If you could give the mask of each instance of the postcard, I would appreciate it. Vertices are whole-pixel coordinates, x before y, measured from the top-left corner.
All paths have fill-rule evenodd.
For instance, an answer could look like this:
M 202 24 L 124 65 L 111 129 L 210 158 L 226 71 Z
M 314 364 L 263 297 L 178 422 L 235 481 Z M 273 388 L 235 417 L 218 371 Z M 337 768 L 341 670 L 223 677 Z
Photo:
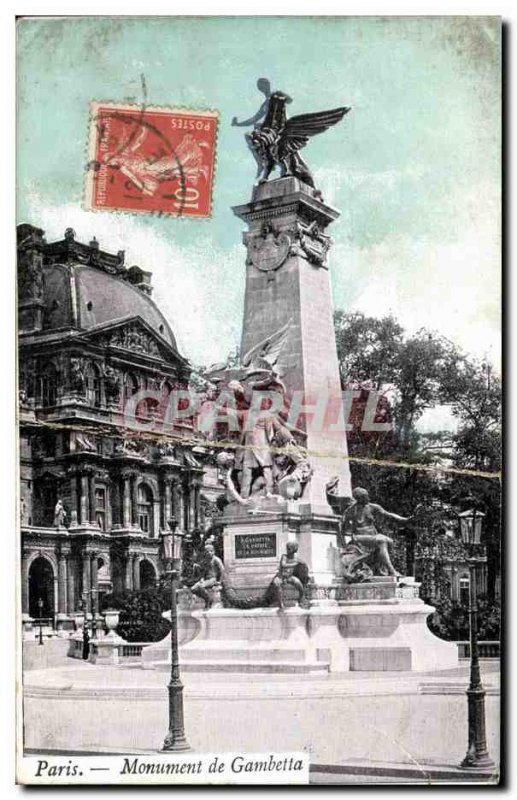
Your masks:
M 17 20 L 17 268 L 18 458 L 17 605 L 18 655 L 17 782 L 30 785 L 267 785 L 498 784 L 504 767 L 500 760 L 501 543 L 501 19 L 495 16 L 331 17 L 40 17 Z

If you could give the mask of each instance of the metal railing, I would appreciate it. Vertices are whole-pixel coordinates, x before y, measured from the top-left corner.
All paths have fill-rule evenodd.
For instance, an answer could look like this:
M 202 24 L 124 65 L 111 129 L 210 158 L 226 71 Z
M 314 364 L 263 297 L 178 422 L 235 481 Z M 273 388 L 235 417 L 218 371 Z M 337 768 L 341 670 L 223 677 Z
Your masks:
M 483 641 L 478 643 L 478 650 L 479 658 L 483 659 L 494 658 L 500 658 L 500 641 Z M 458 654 L 459 658 L 470 658 L 470 641 L 458 641 L 456 643 L 458 647 Z

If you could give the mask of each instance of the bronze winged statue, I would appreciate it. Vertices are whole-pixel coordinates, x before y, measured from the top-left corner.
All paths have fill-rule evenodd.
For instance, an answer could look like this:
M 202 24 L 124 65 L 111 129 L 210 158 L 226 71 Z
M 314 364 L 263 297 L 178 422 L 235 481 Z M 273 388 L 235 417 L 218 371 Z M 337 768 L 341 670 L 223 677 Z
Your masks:
M 325 111 L 299 115 L 288 119 L 286 113 L 286 104 L 291 102 L 291 97 L 280 91 L 274 91 L 267 99 L 267 108 L 263 123 L 257 126 L 250 134 L 246 134 L 246 140 L 259 165 L 258 183 L 266 182 L 275 166 L 280 166 L 281 177 L 294 176 L 315 189 L 313 177 L 308 167 L 299 154 L 299 150 L 303 148 L 311 137 L 321 133 L 337 123 L 350 111 L 350 107 L 342 107 Z

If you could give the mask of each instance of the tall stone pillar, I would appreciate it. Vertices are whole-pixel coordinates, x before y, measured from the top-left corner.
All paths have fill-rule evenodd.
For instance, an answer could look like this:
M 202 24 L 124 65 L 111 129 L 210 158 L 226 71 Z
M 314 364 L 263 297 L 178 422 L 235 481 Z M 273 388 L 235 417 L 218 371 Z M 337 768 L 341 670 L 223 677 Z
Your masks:
M 180 480 L 174 482 L 173 491 L 173 515 L 181 529 L 187 530 L 188 522 L 185 515 L 184 498 L 184 494 L 183 487 Z
M 137 492 L 137 480 L 136 476 L 132 476 L 131 481 L 131 518 L 133 527 L 138 525 L 138 515 Z
M 79 513 L 78 502 L 78 494 L 77 489 L 78 477 L 76 473 L 72 473 L 70 477 L 70 505 L 71 509 L 70 516 L 70 524 L 73 526 L 77 524 L 78 517 Z
M 131 515 L 130 486 L 130 478 L 126 474 L 123 478 L 123 527 L 127 529 L 130 525 Z
M 95 524 L 96 520 L 96 509 L 95 486 L 95 476 L 91 473 L 88 479 L 89 489 L 89 517 L 90 523 Z
M 305 443 L 315 472 L 302 497 L 314 511 L 329 514 L 330 510 L 326 500 L 325 485 L 333 475 L 340 476 L 339 494 L 350 495 L 351 489 L 338 360 L 333 322 L 333 313 L 327 255 L 331 241 L 325 230 L 330 223 L 338 218 L 340 212 L 325 204 L 313 188 L 293 176 L 267 182 L 254 187 L 251 202 L 233 209 L 234 213 L 248 224 L 250 230 L 243 236 L 248 252 L 246 272 L 245 304 L 241 348 L 243 355 L 256 345 L 289 324 L 287 337 L 281 353 L 280 361 L 285 370 L 283 377 L 292 411 L 300 409 L 300 414 L 293 424 L 306 433 Z
M 67 557 L 64 553 L 60 553 L 58 564 L 58 614 L 62 615 L 66 615 L 68 610 L 67 607 Z
M 110 482 L 110 517 L 112 526 L 122 524 L 121 503 L 120 483 L 118 479 L 114 477 Z
M 89 502 L 88 479 L 87 475 L 82 475 L 80 479 L 81 485 L 80 512 L 80 522 L 82 525 L 87 524 L 89 517 Z
M 75 562 L 74 557 L 70 556 L 67 563 L 67 607 L 69 615 L 74 613 L 76 609 L 75 606 Z
M 92 598 L 93 602 L 92 603 L 94 614 L 99 614 L 98 578 L 98 553 L 93 551 L 90 555 L 91 561 L 91 576 Z
M 167 529 L 168 520 L 171 518 L 172 513 L 172 494 L 171 479 L 167 477 L 164 482 L 164 489 L 163 512 L 163 529 Z
M 83 593 L 87 611 L 91 612 L 91 567 L 90 554 L 84 551 L 83 560 L 82 590 Z
M 113 522 L 112 515 L 111 490 L 111 485 L 108 481 L 106 484 L 105 511 L 105 520 L 106 532 L 111 531 Z
M 134 553 L 133 558 L 133 588 L 136 592 L 140 590 L 140 557 Z
M 25 549 L 22 553 L 21 566 L 21 605 L 22 615 L 29 615 L 29 565 L 30 551 Z
M 197 497 L 198 491 L 197 482 L 194 478 L 190 483 L 189 498 L 189 519 L 190 525 L 189 530 L 191 531 L 197 528 L 198 524 L 197 501 Z
M 133 586 L 133 554 L 128 553 L 126 563 L 126 571 L 125 582 L 127 591 L 132 591 L 134 587 Z

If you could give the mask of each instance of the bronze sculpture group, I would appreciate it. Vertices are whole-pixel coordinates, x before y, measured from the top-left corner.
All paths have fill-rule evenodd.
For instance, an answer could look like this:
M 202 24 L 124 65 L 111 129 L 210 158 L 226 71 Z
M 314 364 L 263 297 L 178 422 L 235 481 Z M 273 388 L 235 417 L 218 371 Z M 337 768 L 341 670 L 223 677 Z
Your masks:
M 291 330 L 291 320 L 286 325 L 271 334 L 244 354 L 238 366 L 216 365 L 207 370 L 205 378 L 229 396 L 233 400 L 224 410 L 231 430 L 239 430 L 239 438 L 232 450 L 226 449 L 218 454 L 217 461 L 226 490 L 226 502 L 252 506 L 264 498 L 271 498 L 295 500 L 301 497 L 312 475 L 312 469 L 305 449 L 299 440 L 305 435 L 288 424 L 286 417 L 286 389 L 281 377 L 280 355 Z
M 352 502 L 347 503 L 341 516 L 340 531 L 340 558 L 342 566 L 341 577 L 344 583 L 357 583 L 371 580 L 376 576 L 386 576 L 401 577 L 392 564 L 388 546 L 393 543 L 392 538 L 378 531 L 376 526 L 379 519 L 392 521 L 402 526 L 414 519 L 386 511 L 380 504 L 370 502 L 368 491 L 358 486 L 352 493 Z M 277 570 L 265 592 L 257 598 L 239 596 L 226 573 L 222 560 L 216 555 L 213 543 L 208 539 L 198 563 L 194 564 L 193 577 L 187 586 L 192 594 L 202 599 L 207 610 L 213 606 L 215 592 L 221 591 L 223 605 L 236 608 L 250 608 L 274 606 L 285 609 L 285 589 L 292 586 L 297 592 L 297 604 L 302 606 L 307 604 L 310 578 L 308 565 L 298 556 L 298 542 L 289 540 L 279 562 Z M 334 492 L 334 504 L 338 496 L 335 491 L 337 485 L 334 481 L 330 490 Z
M 307 564 L 297 556 L 298 543 L 293 541 L 287 543 L 285 552 L 280 558 L 278 569 L 265 592 L 259 598 L 243 597 L 236 592 L 225 570 L 222 560 L 216 555 L 214 544 L 207 539 L 198 562 L 193 564 L 193 569 L 188 577 L 184 574 L 183 588 L 189 590 L 191 594 L 202 599 L 206 610 L 212 608 L 220 593 L 223 606 L 238 608 L 250 608 L 274 606 L 284 610 L 285 590 L 290 585 L 296 590 L 298 604 L 303 605 L 306 599 L 306 591 L 309 581 L 309 572 Z

